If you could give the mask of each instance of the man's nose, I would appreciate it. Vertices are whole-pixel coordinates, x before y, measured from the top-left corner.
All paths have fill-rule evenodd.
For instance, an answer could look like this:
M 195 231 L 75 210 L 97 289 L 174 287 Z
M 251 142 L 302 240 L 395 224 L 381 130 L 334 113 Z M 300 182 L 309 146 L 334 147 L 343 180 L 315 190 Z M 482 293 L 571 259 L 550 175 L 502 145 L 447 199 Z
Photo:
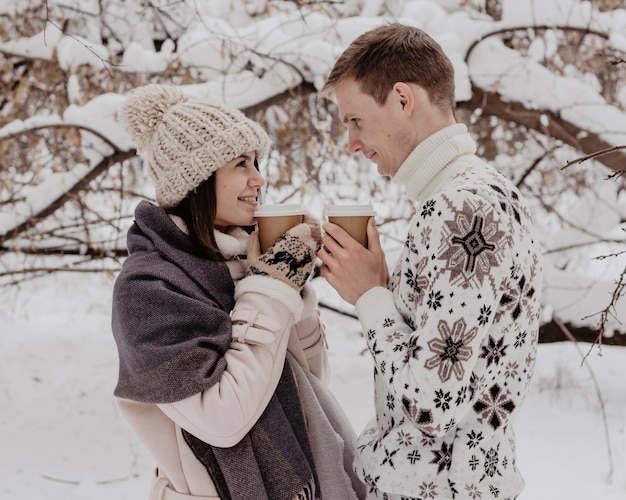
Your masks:
M 357 153 L 362 150 L 363 145 L 361 141 L 357 138 L 350 135 L 349 138 L 349 148 L 348 148 L 350 153 Z

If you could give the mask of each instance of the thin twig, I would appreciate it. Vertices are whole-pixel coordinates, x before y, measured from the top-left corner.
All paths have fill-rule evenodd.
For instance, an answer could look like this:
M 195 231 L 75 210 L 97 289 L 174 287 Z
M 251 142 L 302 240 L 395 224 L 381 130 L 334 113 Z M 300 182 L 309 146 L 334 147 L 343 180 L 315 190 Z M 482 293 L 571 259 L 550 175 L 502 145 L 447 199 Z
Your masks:
M 586 319 L 596 314 L 600 314 L 599 331 L 597 338 L 592 347 L 596 343 L 600 344 L 605 331 L 606 326 L 609 316 L 617 317 L 613 313 L 619 300 L 626 291 L 626 266 L 620 274 L 619 278 L 615 283 L 616 285 L 612 293 L 610 302 L 603 310 L 598 313 L 584 317 L 583 319 Z
M 615 152 L 619 150 L 626 149 L 626 145 L 622 145 L 620 146 L 615 146 L 608 148 L 603 149 L 567 162 L 560 170 L 563 170 L 574 164 L 580 164 L 586 161 L 593 159 Z
M 558 318 L 553 317 L 553 320 L 568 339 L 572 341 L 577 351 L 581 357 L 581 366 L 584 364 L 591 377 L 600 406 L 608 455 L 609 461 L 609 473 L 606 481 L 610 484 L 613 479 L 614 462 L 611 447 L 610 435 L 608 426 L 608 422 L 605 404 L 602 395 L 600 387 L 593 371 L 588 363 L 583 363 L 589 354 L 584 355 L 579 346 L 577 341 L 570 331 Z
M 359 318 L 354 314 L 349 312 L 330 305 L 320 300 L 319 303 L 319 307 L 322 308 L 329 310 L 350 318 L 357 319 Z
M 73 480 L 69 480 L 58 478 L 57 478 L 43 474 L 42 474 L 41 478 L 48 480 L 61 483 L 75 485 L 79 485 L 81 481 Z

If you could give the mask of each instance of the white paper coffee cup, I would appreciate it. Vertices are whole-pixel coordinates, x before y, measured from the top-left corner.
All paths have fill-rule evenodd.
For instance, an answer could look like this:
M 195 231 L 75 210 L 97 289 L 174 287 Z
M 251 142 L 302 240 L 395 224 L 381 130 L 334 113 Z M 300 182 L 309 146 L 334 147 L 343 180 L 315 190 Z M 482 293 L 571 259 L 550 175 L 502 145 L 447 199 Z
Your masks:
M 331 205 L 326 208 L 326 216 L 329 222 L 333 223 L 341 227 L 356 240 L 360 242 L 363 246 L 367 248 L 367 223 L 370 217 L 377 215 L 371 204 L 352 204 L 350 205 Z
M 268 205 L 259 205 L 254 213 L 256 220 L 259 233 L 261 252 L 265 252 L 287 231 L 294 226 L 303 222 L 305 212 L 304 207 L 300 204 L 270 204 Z

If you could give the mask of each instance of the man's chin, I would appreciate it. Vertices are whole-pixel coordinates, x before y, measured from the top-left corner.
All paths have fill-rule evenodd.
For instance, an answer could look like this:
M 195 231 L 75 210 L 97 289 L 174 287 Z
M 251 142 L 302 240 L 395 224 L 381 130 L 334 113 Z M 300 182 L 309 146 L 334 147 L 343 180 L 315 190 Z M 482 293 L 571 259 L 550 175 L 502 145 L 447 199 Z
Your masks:
M 377 166 L 377 170 L 378 174 L 384 177 L 389 177 L 389 175 L 384 169 L 381 165 L 376 164 Z

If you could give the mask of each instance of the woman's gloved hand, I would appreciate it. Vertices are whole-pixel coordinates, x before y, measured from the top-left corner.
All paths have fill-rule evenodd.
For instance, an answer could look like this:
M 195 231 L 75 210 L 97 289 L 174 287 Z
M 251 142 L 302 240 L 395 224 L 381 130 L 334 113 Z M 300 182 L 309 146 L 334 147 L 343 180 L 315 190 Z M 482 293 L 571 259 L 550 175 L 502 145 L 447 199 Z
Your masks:
M 257 232 L 251 234 L 248 246 L 248 267 L 246 275 L 262 275 L 277 279 L 289 285 L 300 292 L 314 270 L 317 252 L 321 245 L 321 231 L 319 222 L 311 216 L 306 215 L 303 223 L 296 225 L 279 238 L 264 254 L 260 254 L 260 247 Z

